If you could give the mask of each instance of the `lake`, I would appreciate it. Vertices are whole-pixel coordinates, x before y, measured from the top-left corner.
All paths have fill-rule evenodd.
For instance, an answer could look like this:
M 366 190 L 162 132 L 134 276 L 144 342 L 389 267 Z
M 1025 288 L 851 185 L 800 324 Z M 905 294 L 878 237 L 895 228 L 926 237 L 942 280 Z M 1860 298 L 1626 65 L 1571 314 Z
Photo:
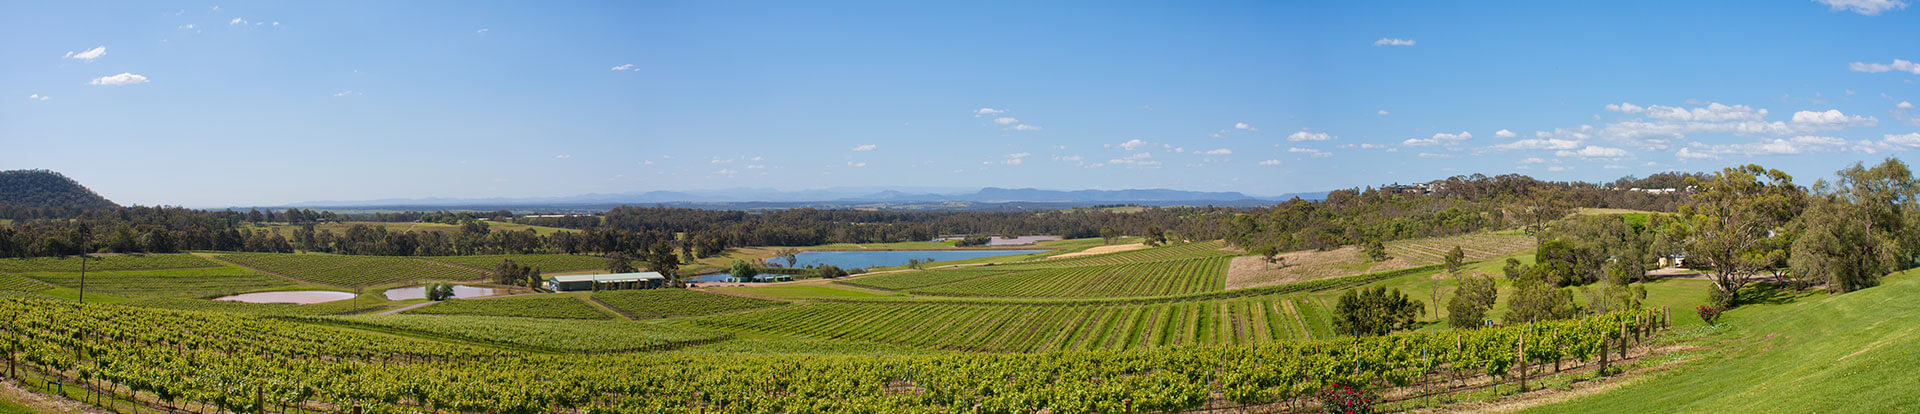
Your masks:
M 251 303 L 307 304 L 322 303 L 355 298 L 355 294 L 349 292 L 327 291 L 275 291 L 273 292 L 258 292 L 227 296 L 215 299 L 219 301 L 225 301 Z
M 415 286 L 387 290 L 384 295 L 388 300 L 425 299 L 425 290 L 424 286 Z M 469 298 L 486 296 L 490 296 L 495 293 L 495 289 L 474 287 L 462 285 L 454 285 L 453 289 L 454 297 L 459 298 Z
M 798 253 L 796 267 L 831 265 L 845 269 L 901 266 L 913 259 L 940 261 L 1023 254 L 1041 252 L 1046 250 L 933 250 L 929 251 L 811 251 Z M 783 267 L 787 265 L 786 259 L 777 257 L 766 260 L 768 263 Z

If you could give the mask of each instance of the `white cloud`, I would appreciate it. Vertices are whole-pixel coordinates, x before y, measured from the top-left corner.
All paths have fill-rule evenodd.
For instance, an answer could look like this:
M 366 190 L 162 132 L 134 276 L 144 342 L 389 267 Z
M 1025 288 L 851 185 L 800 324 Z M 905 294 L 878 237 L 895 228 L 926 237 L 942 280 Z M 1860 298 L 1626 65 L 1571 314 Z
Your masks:
M 1411 39 L 1391 38 L 1382 38 L 1377 40 L 1372 44 L 1375 46 L 1415 46 L 1415 41 Z
M 332 96 L 337 97 L 342 97 L 354 94 L 355 92 L 351 90 L 345 90 L 337 93 L 333 93 Z
M 1282 165 L 1282 161 L 1271 159 L 1267 160 L 1261 161 L 1257 165 L 1264 166 L 1275 166 Z
M 1676 157 L 1683 160 L 1688 159 L 1719 159 L 1719 156 L 1712 154 L 1693 151 L 1692 148 L 1683 148 L 1676 153 Z
M 1055 160 L 1062 161 L 1076 162 L 1083 161 L 1083 157 L 1079 155 L 1072 155 L 1062 156 L 1056 155 L 1052 158 Z
M 1377 111 L 1378 116 L 1379 115 L 1389 115 L 1389 111 L 1382 109 Z
M 29 97 L 30 100 L 34 100 L 43 101 L 51 99 L 49 96 L 45 96 L 37 94 L 31 94 Z
M 1703 107 L 1687 108 L 1658 105 L 1643 107 L 1628 103 L 1606 105 L 1606 110 L 1634 114 L 1644 114 L 1651 118 L 1673 121 L 1717 122 L 1736 121 L 1761 121 L 1769 112 L 1764 109 L 1756 109 L 1743 105 L 1726 105 L 1715 102 Z
M 848 161 L 845 165 L 849 167 L 858 168 L 863 167 L 868 164 L 864 162 L 858 162 Z
M 237 17 L 229 21 L 230 25 L 242 25 L 247 23 L 247 21 L 241 18 Z
M 1403 141 L 1402 145 L 1409 146 L 1453 145 L 1465 140 L 1473 138 L 1470 133 L 1464 131 L 1457 134 L 1443 133 L 1436 133 L 1431 138 L 1425 139 L 1408 139 Z
M 1681 159 L 1717 159 L 1727 155 L 1755 156 L 1760 155 L 1791 155 L 1851 149 L 1871 152 L 1873 143 L 1863 142 L 1859 146 L 1851 145 L 1844 139 L 1821 136 L 1795 136 L 1797 137 L 1766 140 L 1751 143 L 1724 145 L 1707 145 L 1696 143 L 1678 152 L 1676 156 Z M 1889 141 L 1883 141 L 1882 146 L 1892 143 L 1894 136 L 1888 135 Z
M 1576 151 L 1562 150 L 1555 153 L 1556 156 L 1563 157 L 1577 157 L 1590 159 L 1595 158 L 1623 158 L 1631 155 L 1625 150 L 1618 148 L 1610 148 L 1590 145 Z
M 862 145 L 856 146 L 850 150 L 858 152 L 872 151 L 877 149 L 877 145 L 873 144 L 866 144 Z
M 1367 143 L 1363 143 L 1359 145 L 1359 148 L 1364 149 L 1375 149 L 1388 148 L 1388 145 L 1379 145 Z
M 1436 159 L 1443 159 L 1454 158 L 1455 156 L 1450 154 L 1432 153 L 1423 152 L 1416 155 L 1421 158 Z
M 1890 64 L 1854 62 L 1849 65 L 1849 69 L 1856 72 L 1877 73 L 1892 71 L 1908 72 L 1913 74 L 1920 75 L 1920 63 L 1900 59 L 1896 59 Z
M 483 28 L 476 30 L 475 34 L 482 34 L 486 33 L 490 31 L 490 29 L 486 28 Z
M 1801 135 L 1819 131 L 1877 124 L 1877 119 L 1870 117 L 1850 116 L 1834 111 L 1821 112 L 1803 111 L 1795 114 L 1791 122 L 1768 121 L 1769 110 L 1739 105 L 1731 105 L 1709 102 L 1706 106 L 1688 108 L 1654 105 L 1643 107 L 1629 103 L 1605 105 L 1609 111 L 1640 115 L 1641 118 L 1617 121 L 1597 130 L 1584 127 L 1572 133 L 1581 134 L 1590 131 L 1601 137 L 1649 150 L 1666 151 L 1673 142 L 1685 139 L 1692 133 L 1725 133 L 1739 135 L 1785 136 Z M 1701 150 L 1697 147 L 1693 152 L 1697 154 Z M 1585 135 L 1574 135 L 1583 140 Z
M 1011 124 L 1015 124 L 1019 122 L 1016 118 L 1010 117 L 1001 117 L 993 120 L 994 123 L 1005 125 Z
M 148 82 L 148 78 L 142 75 L 127 73 L 107 76 L 92 79 L 89 83 L 93 85 L 113 86 L 139 84 Z
M 86 61 L 91 61 L 105 54 L 105 46 L 98 46 L 95 48 L 79 52 L 68 52 L 62 57 L 68 59 L 74 59 Z
M 997 115 L 1006 113 L 1006 111 L 1004 110 L 984 107 L 974 111 L 974 115 L 977 117 Z
M 1497 150 L 1563 150 L 1577 148 L 1581 142 L 1554 138 L 1548 138 L 1546 139 L 1528 139 L 1520 140 L 1505 144 L 1492 147 Z
M 1199 154 L 1208 155 L 1228 155 L 1232 154 L 1232 150 L 1225 148 L 1218 149 L 1198 152 Z
M 738 171 L 729 169 L 722 169 L 715 171 L 715 174 L 724 175 L 732 175 L 738 173 Z
M 1288 136 L 1286 140 L 1293 141 L 1326 141 L 1335 137 L 1323 132 L 1318 132 L 1298 131 Z
M 1118 145 L 1122 149 L 1130 151 L 1137 150 L 1150 144 L 1140 139 L 1134 139 L 1122 143 Z
M 634 64 L 628 63 L 629 64 L 624 64 L 616 66 L 610 68 L 610 70 L 615 71 L 626 71 L 631 70 L 634 66 Z
M 1287 152 L 1306 154 L 1315 158 L 1326 158 L 1334 155 L 1331 153 L 1316 149 L 1296 147 L 1290 147 Z
M 1518 135 L 1509 130 L 1505 129 L 1498 130 L 1494 133 L 1495 137 L 1500 138 L 1505 138 L 1507 139 L 1516 138 Z
M 1908 4 L 1903 0 L 1813 0 L 1829 6 L 1832 11 L 1846 10 L 1863 15 L 1876 16 L 1886 11 L 1904 9 Z
M 1112 159 L 1105 163 L 1108 164 L 1138 166 L 1144 166 L 1148 167 L 1161 165 L 1161 162 L 1150 160 L 1152 154 L 1145 152 L 1130 155 L 1123 158 Z M 1101 164 L 1096 164 L 1092 167 L 1097 167 Z
M 1005 159 L 1001 164 L 1014 165 L 1020 165 L 1024 163 L 1024 159 L 1029 157 L 1033 154 L 1025 152 L 1021 152 L 1019 153 L 1007 154 Z
M 1906 101 L 1903 101 L 1895 105 L 1897 109 L 1913 109 L 1914 105 L 1910 102 Z
M 1792 122 L 1799 124 L 1812 124 L 1825 127 L 1871 126 L 1877 123 L 1877 119 L 1872 117 L 1865 117 L 1856 115 L 1850 116 L 1839 111 L 1831 109 L 1825 112 L 1799 111 L 1792 116 Z
M 1043 129 L 1040 127 L 1031 125 L 1023 124 L 1015 125 L 1005 128 L 1006 130 L 1023 131 L 1037 131 Z
M 1537 157 L 1530 157 L 1520 161 L 1521 163 L 1526 164 L 1530 164 L 1545 163 L 1545 160 Z
M 1007 158 L 1014 158 L 1014 159 L 1030 157 L 1033 154 L 1025 152 L 1021 152 L 1019 153 L 1015 153 L 1006 155 Z
M 1920 132 L 1912 133 L 1898 135 L 1888 134 L 1884 136 L 1884 143 L 1894 145 L 1909 147 L 1920 147 Z
M 1257 131 L 1257 129 L 1248 124 L 1249 123 L 1239 122 L 1234 125 L 1235 130 L 1236 129 L 1252 131 Z
M 1555 172 L 1564 171 L 1568 169 L 1568 168 L 1560 166 L 1550 166 L 1547 170 L 1551 172 Z
M 572 158 L 572 155 L 568 154 L 563 154 L 559 155 L 556 155 L 555 158 L 558 159 L 568 159 Z

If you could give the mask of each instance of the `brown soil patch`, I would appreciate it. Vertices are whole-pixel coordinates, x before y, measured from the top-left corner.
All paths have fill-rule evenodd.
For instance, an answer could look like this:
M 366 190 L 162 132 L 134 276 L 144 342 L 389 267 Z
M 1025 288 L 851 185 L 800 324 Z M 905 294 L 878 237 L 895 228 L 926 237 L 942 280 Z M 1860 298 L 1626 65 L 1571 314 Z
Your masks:
M 1297 251 L 1279 255 L 1283 260 L 1279 265 L 1269 265 L 1263 257 L 1253 256 L 1235 257 L 1229 267 L 1226 284 L 1228 290 L 1294 283 L 1418 266 L 1418 264 L 1397 257 L 1381 262 L 1368 262 L 1359 257 L 1360 249 L 1351 246 L 1327 251 Z
M 1142 249 L 1147 247 L 1141 243 L 1133 243 L 1135 244 L 1116 245 L 1100 246 L 1087 249 L 1082 251 L 1051 256 L 1050 259 L 1055 259 L 1076 257 L 1127 251 Z

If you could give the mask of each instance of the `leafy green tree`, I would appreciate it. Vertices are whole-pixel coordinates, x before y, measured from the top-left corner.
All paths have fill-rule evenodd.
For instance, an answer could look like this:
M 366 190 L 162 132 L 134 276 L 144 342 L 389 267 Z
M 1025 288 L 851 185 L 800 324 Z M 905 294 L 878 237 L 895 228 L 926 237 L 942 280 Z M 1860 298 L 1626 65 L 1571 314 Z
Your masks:
M 1159 246 L 1167 243 L 1167 239 L 1165 235 L 1165 231 L 1156 226 L 1154 227 L 1150 227 L 1145 238 L 1145 245 L 1150 246 Z
M 1588 299 L 1588 305 L 1585 309 L 1588 313 L 1599 314 L 1639 309 L 1647 294 L 1643 286 L 1620 283 L 1609 282 L 1600 284 L 1598 288 L 1583 287 L 1579 288 L 1580 293 Z
M 1519 280 L 1522 276 L 1525 268 L 1520 261 L 1514 258 L 1507 258 L 1503 267 L 1503 276 L 1510 282 Z
M 1792 244 L 1789 264 L 1792 276 L 1813 283 L 1826 283 L 1831 291 L 1843 293 L 1878 285 L 1881 276 L 1898 269 L 1901 260 L 1899 235 L 1873 231 L 1872 213 L 1867 209 L 1830 195 L 1818 198 L 1796 222 L 1800 234 Z
M 849 275 L 848 272 L 834 265 L 822 265 L 815 269 L 815 271 L 819 277 L 830 279 L 844 277 Z
M 1395 289 L 1388 289 L 1384 287 L 1375 287 L 1346 291 L 1339 299 L 1336 311 L 1335 326 L 1336 330 L 1344 334 L 1356 336 L 1372 336 L 1385 335 L 1394 331 L 1412 329 L 1418 326 L 1417 318 L 1425 312 L 1424 304 Z
M 1688 259 L 1710 266 L 1717 307 L 1729 308 L 1739 303 L 1739 290 L 1751 283 L 1759 272 L 1777 262 L 1789 245 L 1772 236 L 1802 209 L 1805 203 L 1803 190 L 1792 183 L 1790 176 L 1783 172 L 1749 164 L 1744 166 L 1727 168 L 1717 173 L 1714 180 L 1704 183 L 1689 177 L 1688 184 L 1701 189 L 1690 197 L 1693 203 L 1681 212 L 1691 220 L 1692 236 L 1687 245 Z
M 1368 240 L 1361 245 L 1361 255 L 1367 260 L 1379 262 L 1391 259 L 1383 243 L 1378 238 Z
M 1513 295 L 1509 298 L 1508 311 L 1504 318 L 1504 322 L 1509 325 L 1541 321 L 1566 319 L 1577 315 L 1579 310 L 1573 302 L 1572 292 L 1545 281 L 1538 274 L 1529 274 L 1521 278 L 1515 285 Z
M 513 286 L 529 286 L 528 281 L 539 279 L 539 270 L 533 267 L 519 264 L 510 260 L 504 260 L 498 264 L 491 273 L 495 283 Z
M 729 272 L 732 278 L 737 281 L 752 281 L 760 273 L 759 269 L 746 261 L 742 260 L 736 260 L 730 265 Z
M 1279 263 L 1284 259 L 1279 256 L 1281 252 L 1277 246 L 1269 244 L 1267 245 L 1262 245 L 1254 249 L 1254 253 L 1260 256 L 1267 264 L 1269 268 Z
M 1447 304 L 1449 325 L 1457 329 L 1472 329 L 1482 327 L 1488 313 L 1497 300 L 1497 289 L 1495 281 L 1491 278 L 1477 275 L 1459 279 L 1459 287 Z
M 800 252 L 796 249 L 788 248 L 783 248 L 775 251 L 775 257 L 783 258 L 789 268 L 797 266 L 797 256 Z
M 1465 259 L 1465 253 L 1462 247 L 1455 245 L 1449 252 L 1444 255 L 1444 262 L 1446 273 L 1453 275 L 1458 273 Z
M 681 287 L 678 272 L 681 263 L 679 256 L 675 254 L 675 246 L 667 242 L 663 241 L 654 244 L 649 248 L 643 259 L 648 265 L 650 270 L 661 274 L 667 281 L 670 286 Z
M 632 260 L 625 252 L 616 252 L 606 256 L 606 270 L 610 273 L 630 273 L 638 270 L 632 264 Z
M 1103 240 L 1103 244 L 1113 244 L 1120 236 L 1119 232 L 1114 228 L 1110 226 L 1103 226 L 1100 231 L 1100 236 Z

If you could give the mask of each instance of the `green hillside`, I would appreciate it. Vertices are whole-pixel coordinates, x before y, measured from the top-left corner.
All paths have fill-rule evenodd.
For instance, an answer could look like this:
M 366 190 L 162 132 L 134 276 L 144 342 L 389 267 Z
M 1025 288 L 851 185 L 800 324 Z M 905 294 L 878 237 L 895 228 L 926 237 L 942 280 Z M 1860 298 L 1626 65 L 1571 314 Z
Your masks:
M 35 208 L 76 208 L 85 209 L 114 207 L 117 205 L 75 181 L 57 172 L 45 170 L 10 170 L 0 172 L 0 205 Z
M 1695 359 L 1663 375 L 1588 397 L 1532 409 L 1540 413 L 1649 412 L 1920 412 L 1920 374 L 1920 302 L 1913 299 L 1920 291 L 1920 271 L 1910 271 L 1891 277 L 1886 285 L 1848 294 L 1812 298 L 1780 304 L 1749 305 L 1729 313 L 1718 327 L 1703 328 L 1683 345 L 1707 347 Z

